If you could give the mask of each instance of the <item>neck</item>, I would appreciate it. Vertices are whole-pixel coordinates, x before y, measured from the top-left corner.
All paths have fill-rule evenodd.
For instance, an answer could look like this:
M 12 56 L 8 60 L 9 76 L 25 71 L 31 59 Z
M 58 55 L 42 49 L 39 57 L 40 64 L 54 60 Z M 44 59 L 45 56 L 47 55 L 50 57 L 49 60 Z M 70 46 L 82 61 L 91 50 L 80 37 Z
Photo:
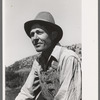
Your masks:
M 45 51 L 42 52 L 41 57 L 42 57 L 46 60 L 44 61 L 47 61 L 49 57 L 52 52 L 54 47 L 51 47 L 49 48 Z
M 53 46 L 50 46 L 47 50 L 42 52 L 41 55 L 41 57 L 44 57 L 46 61 L 47 61 L 49 57 L 53 50 L 53 48 L 57 45 L 51 45 Z M 56 44 L 59 45 L 61 44 L 59 43 Z
M 49 48 L 45 51 L 41 53 L 41 55 L 39 59 L 39 62 L 43 69 L 43 70 L 47 70 L 48 58 L 49 58 L 51 53 L 52 53 L 54 47 L 51 47 Z

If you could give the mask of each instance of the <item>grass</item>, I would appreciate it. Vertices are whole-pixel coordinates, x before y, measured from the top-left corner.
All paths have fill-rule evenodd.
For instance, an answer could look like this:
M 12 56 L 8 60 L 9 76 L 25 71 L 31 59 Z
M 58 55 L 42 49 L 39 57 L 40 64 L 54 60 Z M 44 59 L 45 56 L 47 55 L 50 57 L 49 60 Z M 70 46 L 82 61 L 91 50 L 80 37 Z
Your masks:
M 15 100 L 15 98 L 18 94 L 20 90 L 20 88 L 16 88 L 18 89 L 7 89 L 6 91 L 6 95 L 5 93 L 6 97 L 5 95 L 5 100 Z
M 12 88 L 6 87 L 5 98 L 5 100 L 15 100 L 16 97 L 20 91 L 20 90 L 28 75 L 31 69 L 32 68 L 23 68 L 15 72 L 18 73 L 19 73 L 20 77 L 23 76 L 23 81 L 21 81 L 20 86 L 16 88 Z M 9 82 L 13 82 L 11 81 L 13 80 L 9 81 Z M 13 85 L 12 83 L 11 86 Z M 18 80 L 18 82 L 19 82 L 19 81 Z

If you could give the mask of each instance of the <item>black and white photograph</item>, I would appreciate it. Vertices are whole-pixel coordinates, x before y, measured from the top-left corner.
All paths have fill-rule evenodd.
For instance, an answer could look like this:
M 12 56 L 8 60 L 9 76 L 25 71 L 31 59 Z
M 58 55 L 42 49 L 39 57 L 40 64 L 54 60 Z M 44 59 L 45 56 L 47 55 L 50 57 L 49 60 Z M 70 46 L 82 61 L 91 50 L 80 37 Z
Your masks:
M 56 1 L 37 0 L 23 1 L 25 0 L 20 1 L 10 0 L 9 1 L 5 1 L 5 11 L 4 15 L 5 21 L 4 39 L 5 47 L 4 46 L 5 58 L 5 91 L 6 93 L 5 100 L 82 100 L 82 68 L 81 64 L 82 58 L 82 47 L 81 34 L 82 36 L 81 29 L 81 0 L 70 1 L 68 0 L 59 1 L 55 0 Z
M 7 0 L 9 1 L 4 0 L 3 3 L 3 100 L 83 100 L 83 91 L 82 91 L 84 86 L 82 86 L 84 80 L 82 76 L 84 68 L 82 62 L 84 62 L 83 56 L 84 58 L 83 45 L 84 45 L 82 37 L 84 37 L 82 27 L 82 0 L 25 0 Z

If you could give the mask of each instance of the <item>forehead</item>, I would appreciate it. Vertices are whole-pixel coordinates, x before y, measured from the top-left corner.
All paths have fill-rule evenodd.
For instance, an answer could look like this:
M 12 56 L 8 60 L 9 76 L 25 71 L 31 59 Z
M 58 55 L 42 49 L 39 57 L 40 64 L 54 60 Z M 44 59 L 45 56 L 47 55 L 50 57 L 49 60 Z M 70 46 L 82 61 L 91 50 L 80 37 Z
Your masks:
M 31 29 L 35 29 L 38 28 L 44 30 L 46 30 L 45 26 L 38 24 L 36 24 L 32 26 Z
M 38 30 L 39 31 L 45 31 L 43 29 L 39 28 L 32 28 L 30 32 L 34 32 Z
M 45 26 L 38 24 L 36 24 L 32 26 L 30 31 L 32 31 L 34 29 L 38 29 L 42 31 L 44 31 L 49 35 L 50 32 L 49 31 Z

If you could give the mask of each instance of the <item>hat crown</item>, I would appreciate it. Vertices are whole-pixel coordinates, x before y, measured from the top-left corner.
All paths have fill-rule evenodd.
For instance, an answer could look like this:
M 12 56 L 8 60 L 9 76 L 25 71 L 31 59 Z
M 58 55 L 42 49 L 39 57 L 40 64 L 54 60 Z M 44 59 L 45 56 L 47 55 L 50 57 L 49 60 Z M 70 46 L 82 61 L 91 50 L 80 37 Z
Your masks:
M 40 20 L 44 21 L 55 24 L 55 22 L 53 16 L 48 12 L 40 12 L 35 18 L 35 20 Z

